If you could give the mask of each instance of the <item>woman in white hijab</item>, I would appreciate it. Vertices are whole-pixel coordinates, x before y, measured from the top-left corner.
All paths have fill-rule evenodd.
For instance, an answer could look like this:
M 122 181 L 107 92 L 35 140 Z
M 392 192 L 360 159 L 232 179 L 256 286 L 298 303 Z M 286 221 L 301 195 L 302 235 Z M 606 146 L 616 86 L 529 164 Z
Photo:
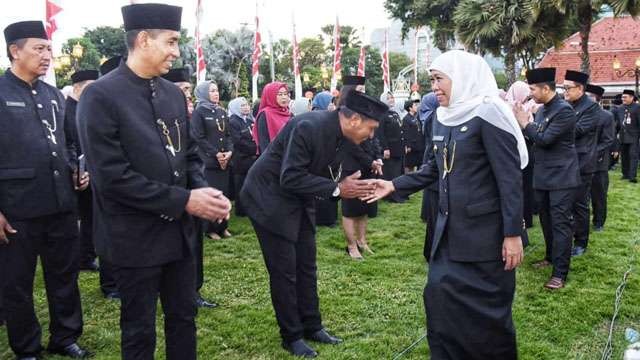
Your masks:
M 487 63 L 480 56 L 457 50 L 444 53 L 434 61 L 431 67 L 432 88 L 440 105 L 433 128 L 433 148 L 428 162 L 419 171 L 399 177 L 391 181 L 377 180 L 378 190 L 367 200 L 374 201 L 395 191 L 404 194 L 416 192 L 433 183 L 439 183 L 439 207 L 430 254 L 428 278 L 424 293 L 427 322 L 427 335 L 432 359 L 517 359 L 516 336 L 512 318 L 512 305 L 515 289 L 515 269 L 523 259 L 523 237 L 521 168 L 528 163 L 527 151 L 521 131 L 509 106 L 500 98 L 494 77 Z

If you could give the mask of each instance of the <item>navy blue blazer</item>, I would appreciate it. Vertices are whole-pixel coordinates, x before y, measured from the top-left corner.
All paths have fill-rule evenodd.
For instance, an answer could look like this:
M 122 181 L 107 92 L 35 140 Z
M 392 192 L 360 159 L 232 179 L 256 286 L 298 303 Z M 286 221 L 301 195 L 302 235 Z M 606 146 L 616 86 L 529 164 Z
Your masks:
M 581 174 L 590 174 L 595 172 L 596 164 L 598 129 L 598 120 L 601 108 L 598 104 L 590 99 L 587 95 L 583 95 L 579 100 L 572 104 L 576 114 L 575 141 L 575 145 Z

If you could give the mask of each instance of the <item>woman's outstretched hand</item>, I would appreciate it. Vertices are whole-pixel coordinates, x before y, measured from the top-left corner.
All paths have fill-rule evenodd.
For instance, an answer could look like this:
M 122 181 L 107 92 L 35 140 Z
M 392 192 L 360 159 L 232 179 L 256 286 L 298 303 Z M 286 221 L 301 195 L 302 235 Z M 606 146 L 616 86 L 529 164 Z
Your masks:
M 376 186 L 375 190 L 370 194 L 364 197 L 362 197 L 359 199 L 368 203 L 372 203 L 381 199 L 385 197 L 395 191 L 395 188 L 392 182 L 378 179 L 373 182 Z

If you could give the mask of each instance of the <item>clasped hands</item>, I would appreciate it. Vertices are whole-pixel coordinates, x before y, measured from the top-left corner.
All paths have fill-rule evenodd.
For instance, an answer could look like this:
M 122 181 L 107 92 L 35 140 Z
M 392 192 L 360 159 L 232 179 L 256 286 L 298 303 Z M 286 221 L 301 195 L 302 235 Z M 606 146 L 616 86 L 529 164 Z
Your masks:
M 392 183 L 388 181 L 372 179 L 360 180 L 361 172 L 358 171 L 346 177 L 337 184 L 340 189 L 340 197 L 346 199 L 357 198 L 368 203 L 374 202 L 382 198 L 394 191 Z
M 219 152 L 215 155 L 219 163 L 222 170 L 225 170 L 227 167 L 232 155 L 232 151 L 229 151 L 225 152 Z

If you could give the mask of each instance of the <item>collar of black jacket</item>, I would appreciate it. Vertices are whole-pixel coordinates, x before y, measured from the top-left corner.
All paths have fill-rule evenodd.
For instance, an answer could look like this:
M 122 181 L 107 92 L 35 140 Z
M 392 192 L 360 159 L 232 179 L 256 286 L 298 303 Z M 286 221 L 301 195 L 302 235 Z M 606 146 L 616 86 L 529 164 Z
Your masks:
M 11 70 L 12 69 L 8 69 L 5 73 L 8 79 L 15 83 L 19 84 L 21 86 L 30 91 L 30 90 L 35 89 L 40 81 L 41 80 L 37 79 L 31 84 L 28 83 L 23 80 L 15 75 Z

